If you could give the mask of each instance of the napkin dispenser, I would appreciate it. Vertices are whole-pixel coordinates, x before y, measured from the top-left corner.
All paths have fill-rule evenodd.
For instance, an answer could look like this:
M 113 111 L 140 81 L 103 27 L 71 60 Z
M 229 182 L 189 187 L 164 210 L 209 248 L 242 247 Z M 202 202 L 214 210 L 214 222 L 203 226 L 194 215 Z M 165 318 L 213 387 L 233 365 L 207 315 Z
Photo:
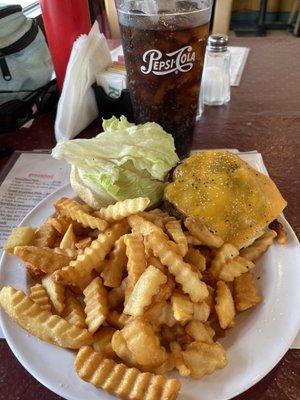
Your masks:
M 134 122 L 133 110 L 129 90 L 127 89 L 123 89 L 119 98 L 112 98 L 108 95 L 106 93 L 102 87 L 95 82 L 92 86 L 95 96 L 100 118 L 108 119 L 114 116 L 119 118 L 122 114 L 127 118 L 129 122 Z

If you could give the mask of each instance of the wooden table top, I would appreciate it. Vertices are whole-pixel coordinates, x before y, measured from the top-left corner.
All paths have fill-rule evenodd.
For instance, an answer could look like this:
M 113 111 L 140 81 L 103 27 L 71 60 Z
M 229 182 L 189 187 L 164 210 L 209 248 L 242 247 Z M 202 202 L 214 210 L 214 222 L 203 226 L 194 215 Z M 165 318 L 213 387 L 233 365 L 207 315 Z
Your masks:
M 285 214 L 296 233 L 300 237 L 300 87 L 300 39 L 285 36 L 283 37 L 251 38 L 240 38 L 232 39 L 230 45 L 249 46 L 250 52 L 239 87 L 232 88 L 232 100 L 227 106 L 206 108 L 202 117 L 196 128 L 193 148 L 237 148 L 242 151 L 255 150 L 261 152 L 270 175 L 277 184 L 288 204 Z M 290 350 L 266 377 L 248 391 L 238 396 L 234 400 L 300 400 L 300 350 Z M 13 355 L 5 341 L 0 340 L 0 400 L 41 400 L 57 400 L 61 399 L 40 384 L 26 372 Z M 53 130 L 55 115 L 49 114 L 38 118 L 29 129 L 22 129 L 13 133 L 0 135 L 0 145 L 9 144 L 16 150 L 29 150 L 54 147 L 55 142 Z M 91 137 L 100 131 L 100 122 L 96 121 L 80 135 L 83 137 Z M 0 159 L 0 169 L 4 165 L 7 159 Z

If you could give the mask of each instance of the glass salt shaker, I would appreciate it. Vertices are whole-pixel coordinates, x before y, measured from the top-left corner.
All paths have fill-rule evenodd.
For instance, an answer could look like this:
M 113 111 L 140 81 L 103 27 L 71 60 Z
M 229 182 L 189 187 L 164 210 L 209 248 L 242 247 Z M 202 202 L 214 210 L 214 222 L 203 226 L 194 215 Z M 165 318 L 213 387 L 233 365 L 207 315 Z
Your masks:
M 220 106 L 230 101 L 230 53 L 227 47 L 228 42 L 228 38 L 226 35 L 217 34 L 209 36 L 206 51 L 201 88 L 201 95 L 203 98 L 204 105 L 215 106 Z

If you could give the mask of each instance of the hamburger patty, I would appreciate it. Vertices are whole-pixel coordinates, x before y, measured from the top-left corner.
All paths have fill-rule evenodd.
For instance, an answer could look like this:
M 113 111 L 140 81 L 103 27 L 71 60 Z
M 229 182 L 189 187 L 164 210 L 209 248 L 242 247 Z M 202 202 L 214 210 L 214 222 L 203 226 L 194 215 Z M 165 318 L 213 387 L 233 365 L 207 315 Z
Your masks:
M 238 248 L 242 247 L 256 236 L 274 220 L 285 207 L 286 203 L 272 180 L 268 177 L 258 172 L 236 155 L 228 152 L 220 151 L 204 151 L 193 154 L 178 166 L 171 175 L 173 179 L 166 187 L 164 193 L 164 206 L 170 213 L 178 218 L 192 216 L 200 218 L 210 231 L 214 232 L 226 242 L 230 242 Z

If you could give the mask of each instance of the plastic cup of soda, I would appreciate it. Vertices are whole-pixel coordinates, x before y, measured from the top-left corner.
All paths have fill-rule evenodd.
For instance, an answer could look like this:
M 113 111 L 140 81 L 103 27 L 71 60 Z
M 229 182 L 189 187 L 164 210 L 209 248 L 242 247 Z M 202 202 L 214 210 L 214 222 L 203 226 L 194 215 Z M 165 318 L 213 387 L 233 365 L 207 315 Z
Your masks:
M 177 152 L 181 158 L 187 155 L 191 149 L 198 107 L 199 93 L 211 12 L 211 0 L 188 0 L 184 1 L 164 0 L 143 0 L 139 1 L 117 0 L 117 6 L 128 79 L 128 84 L 136 123 L 157 122 L 169 133 L 173 135 Z

